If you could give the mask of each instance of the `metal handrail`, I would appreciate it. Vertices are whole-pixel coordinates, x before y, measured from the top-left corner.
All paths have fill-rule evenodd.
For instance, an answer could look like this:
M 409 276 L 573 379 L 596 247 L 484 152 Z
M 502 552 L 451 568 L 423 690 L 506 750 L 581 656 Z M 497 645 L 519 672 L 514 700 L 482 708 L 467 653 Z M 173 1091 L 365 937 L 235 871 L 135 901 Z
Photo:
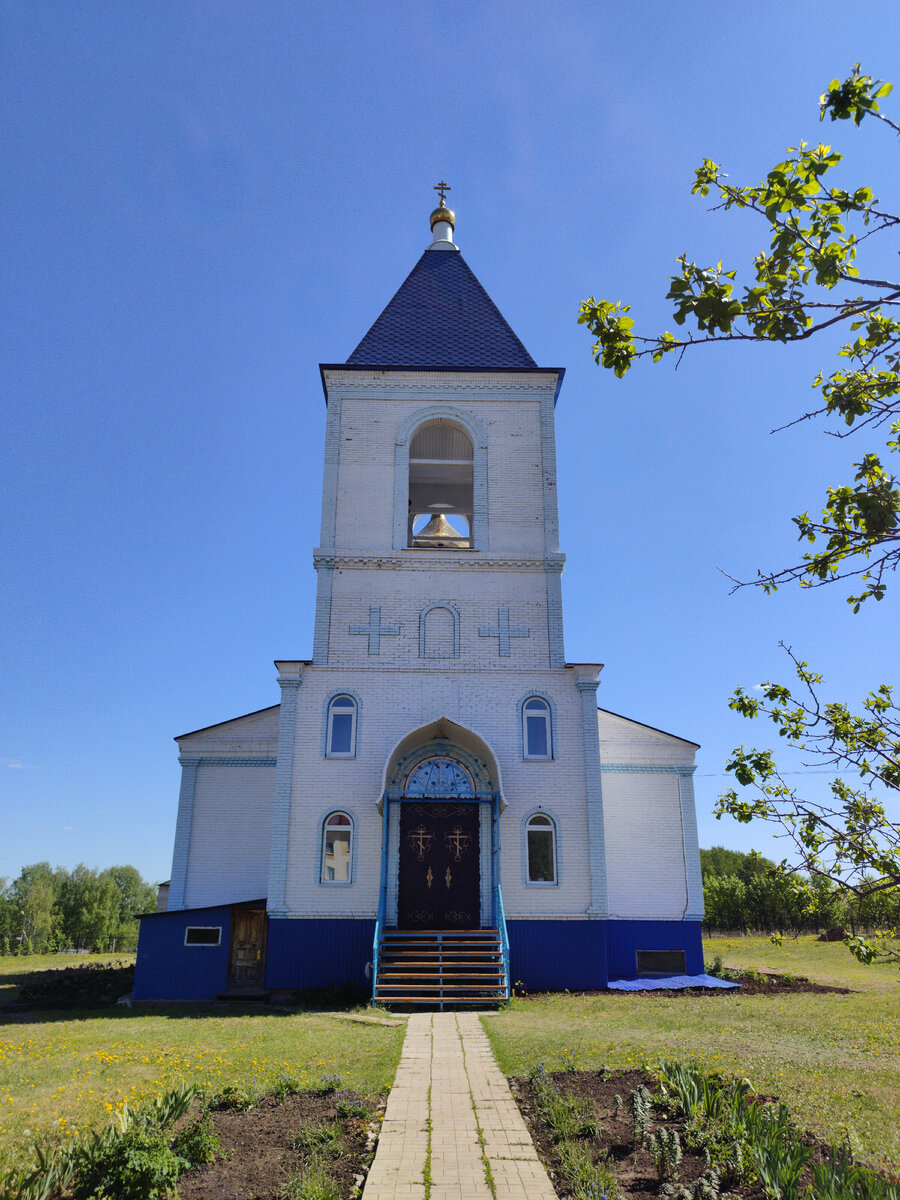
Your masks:
M 377 986 L 380 944 L 385 915 L 387 891 L 387 873 L 388 831 L 389 827 L 388 818 L 389 806 L 386 802 L 383 806 L 382 818 L 383 822 L 382 841 L 381 882 L 378 908 L 376 918 L 373 943 L 372 976 L 372 1004 L 374 1005 Z
M 502 958 L 504 970 L 505 986 L 505 999 L 509 1000 L 511 989 L 509 962 L 509 945 L 507 928 L 500 884 L 497 882 L 495 886 L 495 912 L 501 943 Z

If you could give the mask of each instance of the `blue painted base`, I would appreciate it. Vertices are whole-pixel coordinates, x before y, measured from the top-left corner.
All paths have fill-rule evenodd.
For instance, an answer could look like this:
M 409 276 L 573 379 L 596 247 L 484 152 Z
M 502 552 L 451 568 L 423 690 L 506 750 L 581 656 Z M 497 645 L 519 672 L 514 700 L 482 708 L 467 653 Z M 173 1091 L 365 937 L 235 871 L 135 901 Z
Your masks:
M 637 960 L 636 955 L 638 950 L 683 950 L 685 954 L 685 975 L 700 975 L 704 969 L 700 921 L 609 921 L 604 923 L 607 930 L 607 960 L 610 979 L 631 979 L 637 977 Z
M 266 988 L 290 990 L 337 987 L 347 983 L 366 987 L 365 966 L 373 959 L 374 919 L 306 919 L 270 918 L 268 926 L 268 943 L 266 973 Z
M 700 922 L 565 920 L 508 920 L 510 951 L 510 983 L 522 982 L 529 991 L 605 989 L 611 979 L 634 979 L 637 973 L 637 950 L 684 950 L 686 975 L 696 975 L 703 971 Z M 148 915 L 142 919 L 133 996 L 136 1002 L 211 1000 L 227 990 L 231 905 Z M 366 987 L 365 966 L 372 958 L 375 921 L 371 919 L 268 919 L 265 982 L 266 989 L 290 991 L 356 985 Z M 222 926 L 219 946 L 184 946 L 187 925 Z
M 168 913 L 150 914 L 141 918 L 141 924 L 132 997 L 137 1003 L 168 1000 L 193 1001 L 213 999 L 227 989 L 232 906 L 218 906 L 204 909 L 179 910 Z M 185 945 L 185 928 L 189 926 L 221 926 L 221 940 L 218 946 Z
M 522 982 L 529 991 L 596 990 L 607 987 L 606 950 L 606 922 L 598 921 L 518 920 L 508 919 L 507 926 L 510 949 L 510 984 Z
M 683 950 L 685 954 L 685 973 L 692 975 L 703 972 L 703 956 L 699 921 L 665 921 L 521 920 L 509 919 L 507 924 L 510 947 L 510 983 L 522 982 L 528 990 L 593 990 L 606 988 L 610 979 L 637 977 L 637 950 Z

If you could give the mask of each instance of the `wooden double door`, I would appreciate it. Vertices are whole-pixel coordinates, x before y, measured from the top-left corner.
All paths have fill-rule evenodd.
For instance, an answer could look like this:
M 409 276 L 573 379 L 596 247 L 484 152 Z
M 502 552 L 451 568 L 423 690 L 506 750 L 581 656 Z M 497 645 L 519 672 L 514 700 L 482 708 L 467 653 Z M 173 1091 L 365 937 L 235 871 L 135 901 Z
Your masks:
M 401 803 L 400 826 L 398 898 L 398 927 L 402 929 L 477 929 L 481 924 L 480 884 L 480 804 L 449 797 L 425 801 L 408 800 Z

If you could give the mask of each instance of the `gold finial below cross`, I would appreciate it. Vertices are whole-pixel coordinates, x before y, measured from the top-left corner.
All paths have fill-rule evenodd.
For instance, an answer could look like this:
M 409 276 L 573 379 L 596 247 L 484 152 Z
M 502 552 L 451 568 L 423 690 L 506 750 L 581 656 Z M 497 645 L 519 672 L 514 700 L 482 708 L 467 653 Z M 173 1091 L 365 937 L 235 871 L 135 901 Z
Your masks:
M 445 199 L 446 201 L 445 193 L 453 189 L 443 181 L 440 181 L 438 185 L 432 189 L 439 192 L 440 203 L 441 207 L 445 206 Z

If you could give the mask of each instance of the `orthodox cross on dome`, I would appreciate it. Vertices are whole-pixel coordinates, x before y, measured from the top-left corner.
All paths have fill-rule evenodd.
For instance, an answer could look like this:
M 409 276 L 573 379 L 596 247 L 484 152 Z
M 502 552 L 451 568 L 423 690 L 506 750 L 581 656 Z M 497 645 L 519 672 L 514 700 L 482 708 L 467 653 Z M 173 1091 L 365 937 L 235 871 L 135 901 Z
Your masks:
M 498 622 L 497 626 L 479 627 L 478 631 L 479 637 L 496 637 L 498 641 L 498 652 L 500 657 L 509 657 L 511 653 L 509 640 L 513 637 L 530 637 L 530 629 L 526 627 L 511 627 L 509 623 L 509 608 L 500 608 L 498 612 Z
M 382 625 L 381 620 L 381 606 L 369 606 L 369 625 L 349 625 L 349 631 L 350 635 L 368 635 L 368 654 L 377 656 L 380 652 L 380 636 L 396 636 L 400 634 L 400 625 Z
M 445 199 L 446 201 L 445 193 L 453 189 L 443 181 L 442 181 L 432 189 L 439 192 L 440 203 L 441 207 L 445 206 Z

